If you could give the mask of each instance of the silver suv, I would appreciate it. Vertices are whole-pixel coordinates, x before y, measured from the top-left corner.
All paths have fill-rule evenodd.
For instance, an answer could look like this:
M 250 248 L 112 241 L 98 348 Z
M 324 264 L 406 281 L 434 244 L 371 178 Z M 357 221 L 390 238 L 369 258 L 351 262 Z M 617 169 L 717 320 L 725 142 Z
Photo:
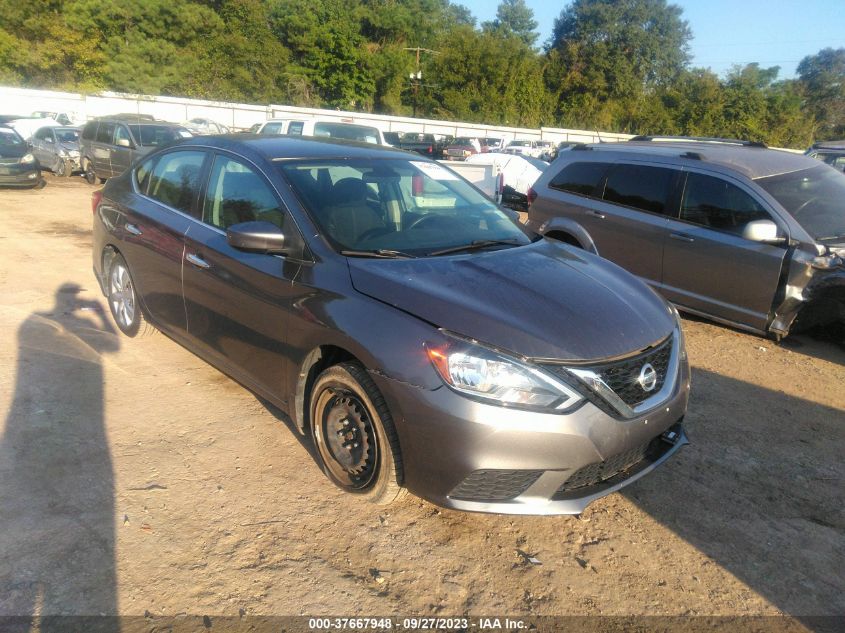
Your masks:
M 637 137 L 630 142 L 579 146 L 564 154 L 538 179 L 529 195 L 529 226 L 538 232 L 596 252 L 636 274 L 684 311 L 779 339 L 793 328 L 845 322 L 845 178 L 841 172 L 806 156 L 770 149 L 759 143 L 718 139 L 663 137 Z

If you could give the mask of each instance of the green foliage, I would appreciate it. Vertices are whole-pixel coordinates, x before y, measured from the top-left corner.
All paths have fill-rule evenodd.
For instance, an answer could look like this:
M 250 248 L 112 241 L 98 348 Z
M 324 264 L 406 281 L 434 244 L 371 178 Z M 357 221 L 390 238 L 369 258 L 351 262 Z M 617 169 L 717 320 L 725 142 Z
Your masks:
M 836 139 L 845 137 L 845 48 L 834 49 L 827 48 L 814 55 L 805 57 L 800 63 L 797 69 L 801 88 L 804 92 L 808 108 L 817 121 L 817 139 Z
M 535 50 L 537 22 L 524 0 L 500 0 L 495 20 L 476 27 L 476 20 L 465 7 L 449 0 L 18 0 L 0 0 L 0 83 L 86 92 L 105 90 L 359 110 L 409 116 L 415 109 L 420 116 L 524 127 L 553 126 L 639 133 L 742 137 L 763 140 L 772 145 L 806 147 L 812 140 L 845 136 L 845 48 L 824 50 L 801 61 L 798 80 L 778 81 L 778 68 L 761 68 L 757 63 L 735 68 L 723 80 L 708 70 L 689 68 L 687 44 L 692 36 L 680 8 L 663 0 L 572 0 L 563 8 L 544 51 Z M 419 82 L 408 77 L 419 70 L 423 75 Z

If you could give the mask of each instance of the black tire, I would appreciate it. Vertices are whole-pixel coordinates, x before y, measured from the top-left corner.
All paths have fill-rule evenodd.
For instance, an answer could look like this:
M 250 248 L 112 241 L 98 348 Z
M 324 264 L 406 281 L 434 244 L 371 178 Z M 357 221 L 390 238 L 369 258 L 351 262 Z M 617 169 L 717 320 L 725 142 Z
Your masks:
M 109 309 L 116 324 L 121 331 L 129 337 L 146 336 L 156 331 L 146 320 L 137 299 L 134 282 L 125 259 L 120 255 L 116 255 L 110 265 L 107 278 L 107 289 Z
M 404 495 L 401 454 L 398 439 L 389 410 L 382 395 L 364 368 L 356 363 L 344 363 L 327 368 L 317 378 L 311 391 L 309 406 L 311 432 L 323 470 L 329 479 L 343 490 L 357 495 L 371 503 L 379 505 L 389 504 Z
M 86 159 L 84 170 L 84 177 L 88 184 L 93 185 L 97 185 L 97 176 L 94 170 L 92 161 Z

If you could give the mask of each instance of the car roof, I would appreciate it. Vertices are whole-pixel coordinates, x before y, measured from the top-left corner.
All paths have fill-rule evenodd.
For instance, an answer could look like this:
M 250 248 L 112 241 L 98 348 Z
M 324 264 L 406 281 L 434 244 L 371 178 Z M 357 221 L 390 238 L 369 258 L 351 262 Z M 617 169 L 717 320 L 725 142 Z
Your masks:
M 291 137 L 280 135 L 228 134 L 184 139 L 179 146 L 192 145 L 208 146 L 246 153 L 257 154 L 268 160 L 318 159 L 335 158 L 397 158 L 405 160 L 427 160 L 423 157 L 385 146 L 368 143 L 362 143 L 337 139 L 309 137 Z
M 845 139 L 842 140 L 828 141 L 814 143 L 811 147 L 811 149 L 824 149 L 845 150 Z
M 782 150 L 771 149 L 756 145 L 739 145 L 734 143 L 685 140 L 672 140 L 671 142 L 635 141 L 581 145 L 575 148 L 596 151 L 601 154 L 614 153 L 645 158 L 654 157 L 671 160 L 665 161 L 677 165 L 713 165 L 732 171 L 741 173 L 751 179 L 755 179 L 803 170 L 817 166 L 818 162 L 804 155 Z M 578 154 L 567 154 L 571 159 Z

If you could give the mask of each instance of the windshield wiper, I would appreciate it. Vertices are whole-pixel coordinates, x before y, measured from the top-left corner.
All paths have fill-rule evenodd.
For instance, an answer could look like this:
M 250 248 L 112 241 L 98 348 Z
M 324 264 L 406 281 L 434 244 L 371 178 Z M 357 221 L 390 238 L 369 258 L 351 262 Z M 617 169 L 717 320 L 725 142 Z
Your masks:
M 428 253 L 429 256 L 438 256 L 457 252 L 477 250 L 491 246 L 502 245 L 518 245 L 519 241 L 515 239 L 503 239 L 501 240 L 476 240 L 468 244 L 448 248 L 435 251 Z
M 390 258 L 416 258 L 416 256 L 396 250 L 384 249 L 375 249 L 373 250 L 341 250 L 340 254 L 350 257 Z

